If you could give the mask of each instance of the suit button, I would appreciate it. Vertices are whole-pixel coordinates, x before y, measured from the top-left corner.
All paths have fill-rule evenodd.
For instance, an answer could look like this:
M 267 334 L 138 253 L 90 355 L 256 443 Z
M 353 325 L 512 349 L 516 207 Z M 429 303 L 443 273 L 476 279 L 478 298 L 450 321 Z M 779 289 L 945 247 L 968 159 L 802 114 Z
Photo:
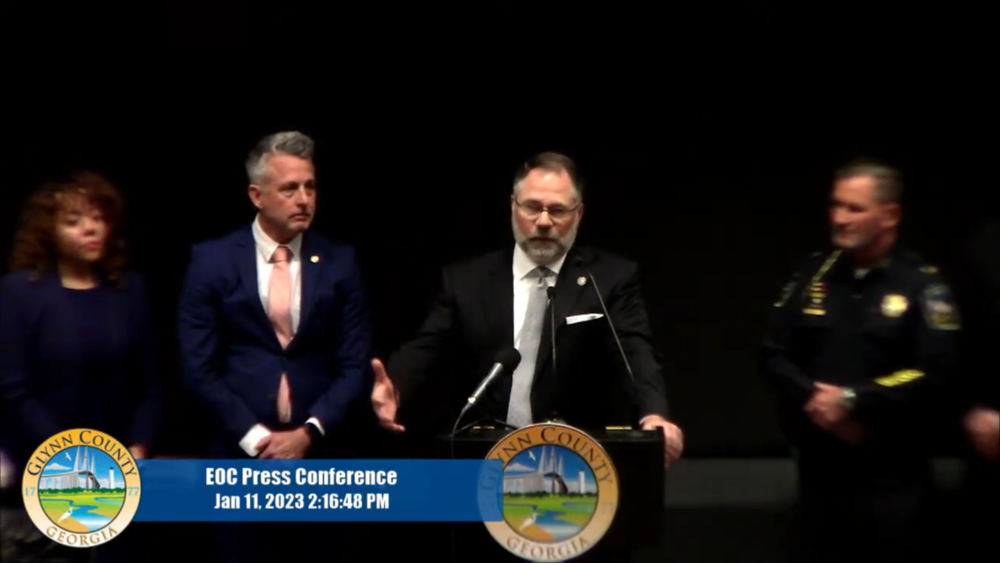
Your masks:
M 267 397 L 269 399 L 275 399 L 277 398 L 277 394 L 275 393 L 269 393 Z

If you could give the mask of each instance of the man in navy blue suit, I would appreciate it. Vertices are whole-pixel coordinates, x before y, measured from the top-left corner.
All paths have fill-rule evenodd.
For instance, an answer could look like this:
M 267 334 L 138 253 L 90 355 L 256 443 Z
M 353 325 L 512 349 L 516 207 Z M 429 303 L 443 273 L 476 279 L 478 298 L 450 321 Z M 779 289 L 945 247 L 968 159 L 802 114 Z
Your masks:
M 358 444 L 364 420 L 352 413 L 367 413 L 372 378 L 370 322 L 362 280 L 353 249 L 330 241 L 309 230 L 316 211 L 317 186 L 313 161 L 314 141 L 300 132 L 283 132 L 264 137 L 250 153 L 247 163 L 249 199 L 259 212 L 252 223 L 221 238 L 195 245 L 179 302 L 179 338 L 183 376 L 189 388 L 211 411 L 216 421 L 210 441 L 210 455 L 221 458 L 253 457 L 282 459 L 323 458 L 358 455 L 344 443 Z M 217 560 L 240 562 L 290 557 L 310 557 L 320 533 L 327 540 L 344 525 L 284 523 L 222 525 Z M 351 542 L 351 533 L 338 534 L 338 546 Z
M 247 165 L 249 198 L 259 213 L 251 224 L 223 237 L 194 246 L 179 304 L 179 339 L 184 380 L 196 396 L 211 410 L 217 422 L 210 452 L 219 457 L 246 456 L 264 458 L 297 459 L 312 456 L 329 457 L 328 445 L 335 445 L 357 405 L 364 405 L 371 380 L 370 320 L 361 276 L 353 248 L 332 242 L 309 230 L 316 211 L 317 187 L 313 161 L 314 141 L 300 132 L 283 132 L 264 137 L 250 153 Z

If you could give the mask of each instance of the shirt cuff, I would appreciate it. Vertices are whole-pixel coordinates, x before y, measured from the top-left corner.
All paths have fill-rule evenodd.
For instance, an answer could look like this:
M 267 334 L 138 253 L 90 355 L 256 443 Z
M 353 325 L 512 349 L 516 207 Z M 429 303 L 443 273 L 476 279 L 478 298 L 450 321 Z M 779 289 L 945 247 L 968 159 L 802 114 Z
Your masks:
M 325 431 L 322 425 L 319 420 L 315 417 L 310 417 L 305 423 L 315 426 L 319 431 L 322 436 L 325 436 Z
M 257 443 L 266 436 L 270 435 L 270 431 L 261 424 L 255 424 L 239 442 L 240 447 L 251 457 L 256 457 L 259 453 L 256 447 Z

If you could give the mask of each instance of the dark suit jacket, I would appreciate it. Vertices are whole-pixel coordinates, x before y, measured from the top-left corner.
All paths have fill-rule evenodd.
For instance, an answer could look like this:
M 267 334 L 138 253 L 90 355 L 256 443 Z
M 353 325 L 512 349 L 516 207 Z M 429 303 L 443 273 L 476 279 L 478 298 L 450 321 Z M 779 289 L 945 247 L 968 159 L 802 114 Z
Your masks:
M 556 361 L 553 371 L 550 324 L 547 319 L 542 336 L 531 395 L 532 411 L 536 421 L 555 416 L 581 428 L 598 428 L 611 424 L 635 425 L 641 417 L 652 414 L 667 416 L 666 391 L 659 360 L 653 346 L 636 263 L 587 247 L 571 249 L 558 276 L 555 289 Z M 490 369 L 499 350 L 513 346 L 513 247 L 443 269 L 441 292 L 417 336 L 390 358 L 388 371 L 401 395 L 400 417 L 407 425 L 420 425 L 416 419 L 440 414 L 433 430 L 441 430 L 440 425 L 453 420 L 467 398 Z M 468 415 L 470 422 L 480 417 L 505 420 L 512 379 L 507 373 L 477 405 L 478 413 Z M 634 382 L 629 378 L 606 318 L 566 325 L 566 317 L 593 313 L 604 314 L 587 271 L 593 273 L 634 373 Z M 448 381 L 434 398 L 418 397 L 429 380 Z M 441 405 L 446 407 L 421 410 L 420 404 Z
M 192 251 L 190 264 L 179 302 L 179 338 L 183 379 L 189 388 L 211 410 L 222 432 L 216 438 L 231 451 L 256 423 L 277 429 L 276 395 L 282 372 L 287 374 L 292 391 L 293 426 L 303 425 L 310 416 L 318 418 L 329 438 L 350 418 L 349 413 L 361 403 L 368 405 L 372 378 L 370 321 L 362 278 L 353 249 L 330 241 L 311 231 L 303 235 L 301 258 L 301 313 L 297 333 L 287 349 L 282 348 L 259 298 L 255 244 L 250 224 L 224 237 L 196 245 Z
M 64 288 L 57 273 L 45 273 L 36 282 L 25 270 L 4 277 L 0 289 L 0 387 L 12 456 L 20 463 L 50 436 L 75 427 L 89 427 L 108 433 L 127 445 L 138 444 L 152 447 L 161 409 L 161 392 L 155 354 L 154 337 L 143 280 L 136 274 L 126 274 L 121 289 L 106 284 L 85 293 Z

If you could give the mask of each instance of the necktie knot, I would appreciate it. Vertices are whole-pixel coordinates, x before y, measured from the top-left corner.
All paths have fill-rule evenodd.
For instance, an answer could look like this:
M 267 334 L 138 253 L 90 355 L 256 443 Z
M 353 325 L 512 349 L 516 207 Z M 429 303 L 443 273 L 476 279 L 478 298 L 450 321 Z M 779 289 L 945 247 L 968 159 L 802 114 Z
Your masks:
M 275 250 L 271 258 L 271 263 L 285 263 L 289 261 L 291 257 L 291 250 L 286 246 L 278 246 Z
M 546 285 L 546 279 L 549 274 L 552 273 L 551 270 L 544 266 L 540 266 L 534 269 L 531 275 L 536 279 L 536 283 L 540 286 Z

